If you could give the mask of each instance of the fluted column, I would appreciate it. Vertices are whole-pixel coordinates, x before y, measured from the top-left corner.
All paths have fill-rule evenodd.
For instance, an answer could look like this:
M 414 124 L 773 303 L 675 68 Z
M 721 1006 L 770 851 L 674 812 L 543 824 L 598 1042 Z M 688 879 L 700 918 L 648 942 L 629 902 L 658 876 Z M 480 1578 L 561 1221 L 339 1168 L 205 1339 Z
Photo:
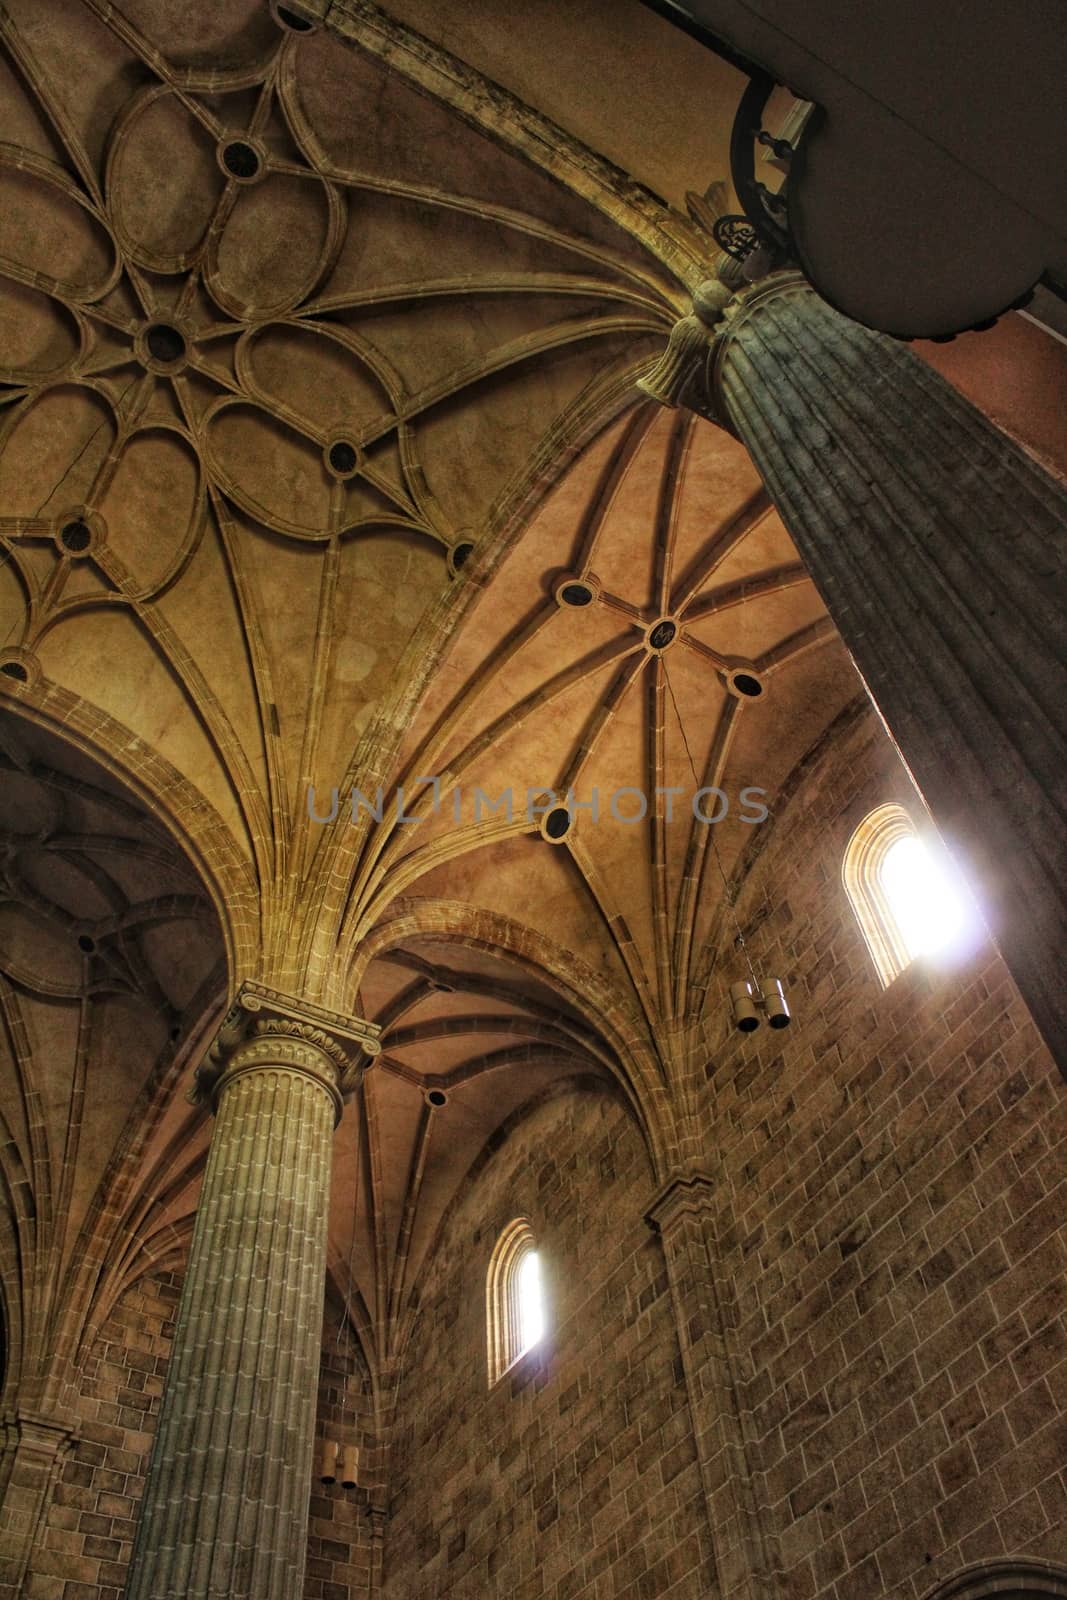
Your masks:
M 950 848 L 970 866 L 995 938 L 1040 1030 L 1067 1074 L 1067 1026 L 1062 970 L 1067 941 L 1067 494 L 1064 488 L 908 349 L 833 312 L 795 272 L 775 273 L 725 303 L 721 284 L 695 296 L 695 316 L 683 322 L 686 348 L 695 344 L 693 322 L 703 325 L 703 350 L 680 366 L 681 341 L 643 386 L 666 403 L 682 402 L 728 423 L 746 445 L 885 722 Z
M 712 1180 L 702 1173 L 690 1173 L 673 1178 L 655 1198 L 646 1219 L 660 1235 L 669 1283 L 697 1455 L 713 1543 L 717 1580 L 715 1600 L 770 1600 L 772 1569 L 758 1507 L 750 1448 L 746 1439 L 745 1398 L 723 1299 L 714 1241 L 713 1195 Z
M 246 987 L 200 1084 L 214 1098 L 216 1122 L 198 1210 L 161 1411 L 126 1589 L 127 1600 L 291 1600 L 302 1595 L 324 1296 L 331 1147 L 344 1092 L 359 1077 L 335 1031 L 264 991 Z

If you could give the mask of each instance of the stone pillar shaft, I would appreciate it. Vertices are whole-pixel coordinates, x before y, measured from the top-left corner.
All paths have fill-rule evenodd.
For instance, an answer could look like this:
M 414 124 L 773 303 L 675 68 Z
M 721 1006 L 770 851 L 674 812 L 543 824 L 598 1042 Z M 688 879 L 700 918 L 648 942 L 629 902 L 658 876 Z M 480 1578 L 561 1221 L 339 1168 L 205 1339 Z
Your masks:
M 770 1562 L 758 1510 L 753 1470 L 745 1435 L 745 1400 L 731 1345 L 715 1254 L 712 1182 L 702 1174 L 692 1174 L 669 1182 L 651 1207 L 647 1220 L 660 1234 L 670 1288 L 696 1448 L 710 1526 L 717 1573 L 716 1600 L 769 1600 Z
M 330 1161 L 337 1100 L 333 1064 L 316 1045 L 270 1036 L 239 1047 L 221 1081 L 214 1134 L 201 1195 L 162 1408 L 128 1580 L 127 1600 L 292 1600 L 303 1592 L 325 1275 Z
M 782 274 L 749 289 L 726 313 L 714 358 L 717 404 L 745 443 L 948 846 L 970 864 L 995 937 L 1041 1032 L 1067 1073 L 1067 1012 L 1062 1003 L 1062 964 L 1067 938 L 1067 491 L 910 351 L 834 312 L 795 274 Z

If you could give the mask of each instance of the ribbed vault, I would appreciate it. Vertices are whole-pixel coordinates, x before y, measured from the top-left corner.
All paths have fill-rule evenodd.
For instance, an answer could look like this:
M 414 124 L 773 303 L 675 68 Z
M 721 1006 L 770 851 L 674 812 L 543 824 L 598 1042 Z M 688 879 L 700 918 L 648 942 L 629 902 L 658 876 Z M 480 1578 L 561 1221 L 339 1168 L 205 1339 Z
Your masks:
M 610 413 L 671 322 L 678 292 L 656 260 L 615 224 L 349 44 L 252 0 L 187 16 L 143 0 L 117 8 L 87 0 L 52 0 L 46 9 L 15 0 L 2 15 L 4 93 L 3 426 L 0 435 L 0 604 L 9 678 L 62 685 L 96 710 L 102 743 L 111 718 L 188 776 L 223 820 L 255 875 L 260 936 L 241 964 L 304 987 L 306 975 L 287 971 L 294 917 L 315 918 L 305 886 L 317 838 L 302 803 L 307 784 L 343 775 L 423 616 L 477 547 L 592 419 Z
M 379 1023 L 384 1052 L 365 1080 L 363 1112 L 337 1132 L 330 1267 L 378 1370 L 400 1354 L 441 1217 L 509 1122 L 536 1099 L 591 1080 L 629 1104 L 661 1175 L 691 1147 L 690 1094 L 705 1002 L 732 976 L 709 968 L 729 877 L 752 834 L 740 790 L 755 787 L 769 807 L 789 771 L 859 688 L 856 677 L 741 446 L 723 432 L 640 401 L 634 385 L 715 254 L 711 239 L 590 153 L 364 3 L 338 8 L 346 38 L 258 0 L 178 14 L 157 0 L 8 0 L 1 14 L 5 236 L 0 274 L 4 369 L 0 376 L 0 686 L 40 723 L 72 730 L 69 752 L 20 723 L 19 737 L 65 772 L 97 750 L 103 787 L 156 814 L 157 889 L 76 915 L 101 929 L 102 954 L 67 966 L 47 1005 L 69 1013 L 65 1062 L 79 1060 L 77 1008 L 106 1003 L 84 985 L 118 973 L 153 1016 L 123 1060 L 84 1083 L 85 1127 L 109 1104 L 115 1126 L 93 1169 L 75 1164 L 82 1219 L 96 1206 L 112 1231 L 93 1235 L 99 1283 L 67 1289 L 71 1329 L 82 1329 L 143 1261 L 180 1258 L 195 1205 L 211 1121 L 177 1092 L 224 988 L 248 977 Z M 72 850 L 58 819 L 44 842 L 20 842 L 19 894 L 70 943 L 64 897 Z M 19 1071 L 74 1124 L 74 1070 L 34 1043 Z M 547 839 L 527 792 L 601 801 Z M 692 814 L 698 787 L 721 788 L 731 809 L 714 828 Z M 14 953 L 11 982 L 30 992 L 51 959 Z M 187 919 L 211 955 L 190 989 Z M 352 788 L 381 799 L 379 818 L 347 812 Z M 513 812 L 477 809 L 510 789 Z M 121 1184 L 107 1162 L 125 1138 Z
M 470 574 L 478 596 L 448 645 L 404 738 L 394 782 L 356 797 L 338 796 L 338 819 L 324 830 L 353 861 L 338 939 L 354 956 L 345 1004 L 383 1025 L 384 1056 L 368 1077 L 364 1188 L 355 1240 L 346 1203 L 337 1198 L 334 1227 L 337 1271 L 352 1273 L 382 1350 L 403 1332 L 366 1294 L 385 1274 L 411 1274 L 471 1161 L 472 1139 L 489 1137 L 517 1105 L 577 1071 L 596 1074 L 632 1105 L 658 1170 L 667 1172 L 686 1150 L 688 1094 L 702 1057 L 704 1004 L 722 1002 L 727 980 L 746 973 L 713 971 L 711 961 L 739 853 L 754 846 L 756 806 L 769 807 L 796 763 L 860 689 L 857 677 L 744 452 L 728 435 L 641 403 L 600 436 L 549 495 L 524 536 L 495 564 L 487 557 Z M 570 790 L 578 804 L 557 842 L 545 836 L 550 791 L 562 801 Z M 694 816 L 693 793 L 705 785 L 722 793 L 702 799 L 704 815 L 726 814 L 714 827 Z M 432 1086 L 445 1090 L 448 1102 L 434 1111 L 425 1101 Z
M 188 1210 L 192 1200 L 189 1161 L 167 1162 L 165 1124 L 202 1016 L 224 996 L 227 978 L 217 916 L 203 885 L 180 849 L 122 786 L 67 744 L 4 710 L 0 716 L 0 1187 L 8 1214 L 0 1260 L 11 1359 L 8 1378 L 24 1407 L 51 1391 L 69 1360 L 127 1283 L 174 1248 L 175 1238 L 149 1220 L 169 1182 Z

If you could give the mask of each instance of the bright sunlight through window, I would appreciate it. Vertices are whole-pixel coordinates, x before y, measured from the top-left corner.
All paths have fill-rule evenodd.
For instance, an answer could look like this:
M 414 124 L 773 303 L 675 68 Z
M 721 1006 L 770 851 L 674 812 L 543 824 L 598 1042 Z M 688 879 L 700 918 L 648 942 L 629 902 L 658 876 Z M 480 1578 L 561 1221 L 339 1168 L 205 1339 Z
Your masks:
M 951 947 L 964 931 L 966 918 L 962 897 L 932 853 L 916 835 L 899 837 L 886 852 L 881 867 L 881 879 L 887 901 L 910 957 L 934 955 Z
M 547 1322 L 539 1259 L 535 1237 L 527 1219 L 520 1217 L 508 1225 L 500 1235 L 490 1261 L 487 1279 L 487 1330 L 489 1381 L 492 1386 L 523 1355 L 544 1338 Z
M 871 812 L 856 829 L 848 845 L 842 867 L 843 883 L 884 986 L 888 985 L 917 958 L 936 961 L 957 960 L 970 953 L 985 933 L 975 906 L 942 850 L 923 841 L 904 807 L 888 803 Z
M 518 1272 L 519 1333 L 520 1355 L 540 1341 L 544 1331 L 544 1318 L 538 1252 L 530 1250 L 523 1255 Z

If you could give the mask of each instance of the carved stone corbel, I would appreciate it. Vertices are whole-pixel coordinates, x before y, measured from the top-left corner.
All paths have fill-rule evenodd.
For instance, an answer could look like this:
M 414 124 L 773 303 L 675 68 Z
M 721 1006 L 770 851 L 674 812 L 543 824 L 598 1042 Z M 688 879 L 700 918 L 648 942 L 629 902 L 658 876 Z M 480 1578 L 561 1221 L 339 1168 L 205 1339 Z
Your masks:
M 693 312 L 675 324 L 670 334 L 667 349 L 646 375 L 637 381 L 637 387 L 660 404 L 669 407 L 684 406 L 723 426 L 725 420 L 712 408 L 710 375 L 715 350 L 722 323 L 733 295 L 733 289 L 725 283 L 709 278 L 698 287 L 693 296 Z

